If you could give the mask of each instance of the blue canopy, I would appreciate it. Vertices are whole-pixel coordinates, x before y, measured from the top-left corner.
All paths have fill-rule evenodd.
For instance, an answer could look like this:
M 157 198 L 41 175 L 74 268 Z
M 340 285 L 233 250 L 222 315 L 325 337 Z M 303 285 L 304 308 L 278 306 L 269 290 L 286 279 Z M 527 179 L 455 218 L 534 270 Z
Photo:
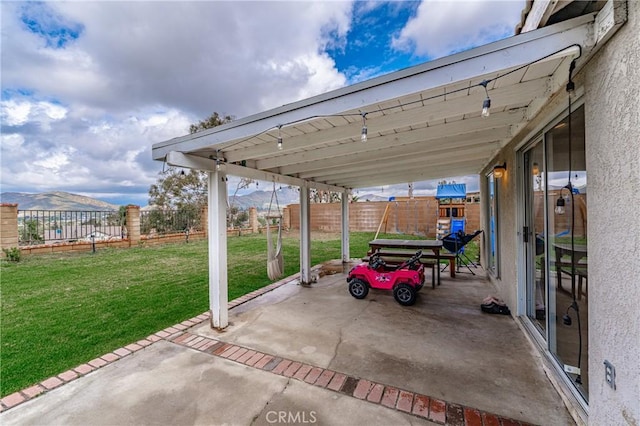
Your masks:
M 466 198 L 466 184 L 440 184 L 437 188 L 436 199 L 449 198 Z

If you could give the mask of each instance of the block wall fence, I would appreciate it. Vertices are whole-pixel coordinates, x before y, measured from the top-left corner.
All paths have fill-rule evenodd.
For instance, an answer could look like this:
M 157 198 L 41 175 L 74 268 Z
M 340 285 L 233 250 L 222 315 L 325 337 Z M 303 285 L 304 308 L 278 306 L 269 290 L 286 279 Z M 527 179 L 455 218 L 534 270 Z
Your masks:
M 420 235 L 435 239 L 438 202 L 432 197 L 422 197 L 418 199 L 394 201 L 390 202 L 361 202 L 351 203 L 349 207 L 350 230 L 356 232 L 376 232 L 387 209 L 387 219 L 380 228 L 383 233 L 402 233 Z M 147 236 L 140 233 L 140 206 L 127 205 L 126 238 L 91 242 L 84 241 L 55 243 L 20 247 L 22 255 L 64 252 L 92 251 L 94 243 L 96 248 L 125 248 L 143 245 L 153 245 L 207 239 L 207 208 L 202 209 L 201 216 L 202 231 Z M 341 203 L 313 203 L 310 209 L 312 231 L 330 232 L 341 233 Z M 8 248 L 19 247 L 18 220 L 18 204 L 0 204 L 0 248 Z M 259 225 L 257 208 L 251 207 L 249 211 L 249 227 L 243 228 L 227 229 L 227 236 L 236 236 L 264 232 L 266 228 Z M 283 209 L 283 228 L 288 229 L 300 229 L 300 204 L 291 204 Z M 480 218 L 479 203 L 466 204 L 467 232 L 479 229 Z
M 382 224 L 380 232 L 393 234 L 400 233 L 418 235 L 422 235 L 428 238 L 435 238 L 438 209 L 438 203 L 435 197 L 420 197 L 420 198 L 387 202 L 358 202 L 349 204 L 349 230 L 355 232 L 376 232 L 381 223 L 386 209 L 388 211 L 387 218 Z M 341 203 L 317 203 L 310 205 L 311 231 L 340 232 L 341 228 Z M 480 228 L 480 203 L 467 203 L 465 207 L 466 231 L 470 233 Z M 292 229 L 300 229 L 300 208 L 299 204 L 287 205 L 285 216 L 285 223 Z

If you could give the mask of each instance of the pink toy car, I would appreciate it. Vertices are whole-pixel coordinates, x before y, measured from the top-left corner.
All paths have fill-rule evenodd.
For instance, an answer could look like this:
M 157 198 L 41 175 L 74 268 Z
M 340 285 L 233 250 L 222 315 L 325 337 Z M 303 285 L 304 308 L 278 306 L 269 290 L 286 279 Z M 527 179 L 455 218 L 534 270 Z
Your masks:
M 399 304 L 407 306 L 415 304 L 417 293 L 423 286 L 425 281 L 424 266 L 419 262 L 423 251 L 418 251 L 415 255 L 397 267 L 390 267 L 382 260 L 379 253 L 374 253 L 370 258 L 369 263 L 363 263 L 356 266 L 350 270 L 347 280 L 350 294 L 357 299 L 362 299 L 366 297 L 370 288 L 388 290 L 392 290 L 395 299 Z

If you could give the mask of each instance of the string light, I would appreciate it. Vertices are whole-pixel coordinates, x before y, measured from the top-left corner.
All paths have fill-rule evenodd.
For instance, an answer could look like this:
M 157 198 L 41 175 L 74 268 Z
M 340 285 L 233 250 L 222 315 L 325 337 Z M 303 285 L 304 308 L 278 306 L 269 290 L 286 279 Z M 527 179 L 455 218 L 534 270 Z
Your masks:
M 360 113 L 362 117 L 363 123 L 363 125 L 361 133 L 361 142 L 366 143 L 367 141 L 367 134 L 368 130 L 366 124 L 366 117 L 367 113 L 361 111 Z
M 486 99 L 484 100 L 481 115 L 484 118 L 488 118 L 490 115 L 490 111 L 491 101 L 488 93 L 487 86 L 487 84 L 491 81 L 487 80 L 483 80 L 479 85 L 484 87 L 486 95 Z
M 220 150 L 216 150 L 215 161 L 216 159 L 216 170 L 219 171 L 221 166 L 220 154 Z
M 283 148 L 283 141 L 281 135 L 281 131 L 282 125 L 280 124 L 277 126 L 278 130 L 277 144 L 278 150 L 282 150 Z
M 573 44 L 549 54 L 490 79 L 486 79 L 472 87 L 482 86 L 485 90 L 486 97 L 483 103 L 481 117 L 486 118 L 490 116 L 491 100 L 488 93 L 487 85 L 491 83 L 543 60 L 558 54 L 572 47 L 578 47 L 580 51 L 578 55 L 573 61 L 582 56 L 582 46 L 578 44 Z M 319 118 L 344 117 L 350 117 L 358 115 L 362 116 L 363 121 L 363 125 L 361 133 L 361 142 L 367 142 L 368 136 L 368 130 L 366 124 L 366 117 L 367 113 L 361 111 L 357 113 L 331 114 L 324 114 L 314 115 L 284 123 L 277 126 L 280 135 L 280 129 L 284 126 L 294 125 L 303 122 Z M 459 92 L 468 91 L 470 87 L 464 87 L 432 96 L 385 108 L 380 108 L 374 112 L 382 113 L 386 111 L 415 104 L 450 95 Z M 274 129 L 273 126 L 264 130 L 227 145 L 225 150 L 247 141 L 253 138 L 266 133 Z M 571 80 L 567 88 L 570 93 L 573 91 L 573 83 Z M 282 147 L 281 137 L 278 137 L 278 149 Z M 571 67 L 576 67 L 574 62 Z
M 562 195 L 562 193 L 561 193 L 556 201 L 556 205 L 554 209 L 554 213 L 558 215 L 564 215 L 565 211 L 565 201 Z

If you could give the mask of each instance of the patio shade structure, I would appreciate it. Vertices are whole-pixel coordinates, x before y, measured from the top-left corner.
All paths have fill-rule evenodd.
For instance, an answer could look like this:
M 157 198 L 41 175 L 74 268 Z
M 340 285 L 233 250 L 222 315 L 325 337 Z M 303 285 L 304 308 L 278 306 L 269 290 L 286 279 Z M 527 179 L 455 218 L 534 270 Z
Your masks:
M 595 14 L 580 17 L 386 75 L 237 120 L 215 128 L 154 144 L 152 158 L 176 166 L 209 171 L 209 209 L 210 301 L 214 327 L 226 327 L 226 174 L 234 175 L 300 187 L 301 225 L 300 262 L 302 283 L 311 283 L 309 245 L 309 190 L 313 188 L 346 194 L 353 189 L 479 173 L 504 146 L 526 127 L 542 108 L 553 107 L 555 94 L 562 90 L 567 82 L 571 62 L 577 58 L 578 69 L 596 43 L 594 38 Z M 343 260 L 348 259 L 348 203 L 343 195 L 342 211 L 343 231 Z M 490 101 L 489 117 L 481 114 L 487 97 Z M 366 143 L 361 140 L 366 126 Z

